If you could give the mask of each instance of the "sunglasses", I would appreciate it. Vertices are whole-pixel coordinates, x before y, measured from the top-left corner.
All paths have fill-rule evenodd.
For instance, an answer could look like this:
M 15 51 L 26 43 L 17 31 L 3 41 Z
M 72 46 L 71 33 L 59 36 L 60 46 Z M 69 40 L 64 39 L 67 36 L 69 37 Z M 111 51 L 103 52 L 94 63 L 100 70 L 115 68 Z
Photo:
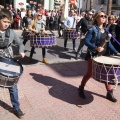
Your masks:
M 99 17 L 103 18 L 107 18 L 107 16 L 105 15 L 100 15 Z
M 39 15 L 37 16 L 41 16 L 43 15 Z
M 92 15 L 92 14 L 89 13 L 89 15 L 93 16 Z

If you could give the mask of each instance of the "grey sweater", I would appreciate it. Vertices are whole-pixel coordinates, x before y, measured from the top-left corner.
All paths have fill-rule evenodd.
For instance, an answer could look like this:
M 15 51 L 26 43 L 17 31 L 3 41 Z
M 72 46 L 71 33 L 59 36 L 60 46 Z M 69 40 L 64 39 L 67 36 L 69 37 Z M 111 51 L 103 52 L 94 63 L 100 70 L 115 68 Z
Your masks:
M 24 52 L 24 46 L 20 41 L 19 37 L 17 35 L 14 31 L 10 29 L 10 34 L 9 43 L 12 43 L 14 41 L 18 44 L 19 48 L 19 53 L 22 52 Z M 1 32 L 0 30 L 0 34 L 1 34 L 3 39 L 5 39 L 5 32 Z

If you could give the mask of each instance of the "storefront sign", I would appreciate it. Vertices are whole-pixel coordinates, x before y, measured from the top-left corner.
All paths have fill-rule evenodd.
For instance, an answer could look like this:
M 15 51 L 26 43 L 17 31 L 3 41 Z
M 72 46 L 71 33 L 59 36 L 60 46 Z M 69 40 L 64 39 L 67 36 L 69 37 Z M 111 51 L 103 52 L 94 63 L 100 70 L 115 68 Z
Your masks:
M 17 9 L 25 8 L 26 10 L 26 0 L 22 0 L 22 3 L 21 0 L 14 0 L 14 8 L 19 8 Z

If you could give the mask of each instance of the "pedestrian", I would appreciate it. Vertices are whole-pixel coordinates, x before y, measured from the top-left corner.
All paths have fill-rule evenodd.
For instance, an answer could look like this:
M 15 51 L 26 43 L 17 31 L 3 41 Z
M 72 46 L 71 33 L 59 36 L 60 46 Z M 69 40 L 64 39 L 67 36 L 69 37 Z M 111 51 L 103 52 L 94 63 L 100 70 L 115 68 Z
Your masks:
M 108 36 L 106 29 L 103 26 L 103 25 L 106 21 L 106 17 L 107 17 L 103 11 L 98 11 L 95 15 L 93 19 L 93 25 L 89 30 L 85 38 L 85 43 L 88 48 L 88 51 L 86 57 L 87 62 L 88 66 L 86 75 L 84 76 L 78 89 L 78 92 L 80 97 L 85 99 L 86 97 L 84 93 L 84 88 L 88 80 L 91 78 L 92 74 L 92 57 L 101 56 L 101 55 L 106 56 L 106 49 L 108 45 L 108 48 L 112 50 L 114 53 L 115 54 L 120 56 L 120 53 L 115 49 L 111 43 L 110 38 L 112 37 Z M 110 85 L 109 83 L 105 83 L 106 89 L 107 89 L 107 93 L 106 98 L 111 101 L 114 102 L 118 101 L 117 100 L 114 96 L 113 94 L 113 90 L 112 90 Z M 105 42 L 106 39 L 109 40 L 105 45 L 103 48 L 102 46 Z
M 1 9 L 0 14 L 0 56 L 6 57 L 10 57 L 13 56 L 13 51 L 11 45 L 11 44 L 13 41 L 13 40 L 18 44 L 19 48 L 19 52 L 22 58 L 23 58 L 25 54 L 24 53 L 24 46 L 20 41 L 20 40 L 16 34 L 13 30 L 9 29 L 9 27 L 12 21 L 12 16 L 10 11 L 6 9 L 2 8 L 4 9 Z M 20 108 L 20 104 L 18 100 L 18 92 L 17 85 L 16 85 L 13 87 L 7 88 L 9 89 L 10 97 L 14 112 L 15 115 L 20 118 L 24 116 L 24 114 L 21 110 Z

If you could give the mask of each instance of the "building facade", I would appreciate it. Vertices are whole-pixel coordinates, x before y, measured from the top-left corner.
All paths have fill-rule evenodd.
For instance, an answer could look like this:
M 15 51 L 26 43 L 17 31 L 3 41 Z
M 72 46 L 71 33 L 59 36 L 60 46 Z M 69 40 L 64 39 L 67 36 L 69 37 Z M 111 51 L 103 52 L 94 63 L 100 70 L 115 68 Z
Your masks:
M 81 0 L 83 1 L 82 4 L 82 9 L 85 10 L 89 10 L 90 8 L 90 1 L 92 1 L 92 9 L 99 10 L 103 10 L 107 11 L 107 6 L 108 0 Z M 117 14 L 120 12 L 120 0 L 112 0 L 112 8 L 111 9 L 112 13 Z

